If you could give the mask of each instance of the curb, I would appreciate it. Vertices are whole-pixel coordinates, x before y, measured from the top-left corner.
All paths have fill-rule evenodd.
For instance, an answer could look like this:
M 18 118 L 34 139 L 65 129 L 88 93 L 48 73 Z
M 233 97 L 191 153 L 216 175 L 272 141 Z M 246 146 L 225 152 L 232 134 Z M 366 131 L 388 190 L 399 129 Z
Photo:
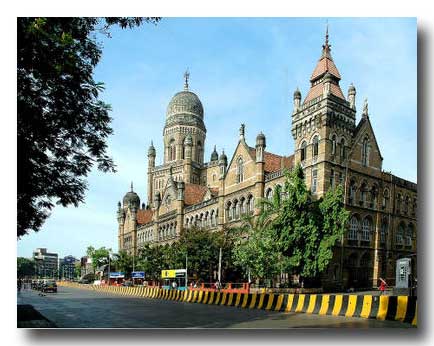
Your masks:
M 58 286 L 65 286 L 88 289 L 104 293 L 113 293 L 125 296 L 132 296 L 155 299 L 170 300 L 213 305 L 232 306 L 241 308 L 260 309 L 269 311 L 288 312 L 366 318 L 370 319 L 400 321 L 417 327 L 417 297 L 403 296 L 344 295 L 340 294 L 300 294 L 252 293 L 234 293 L 194 290 L 181 291 L 150 287 L 133 287 L 88 285 L 66 282 L 59 282 Z

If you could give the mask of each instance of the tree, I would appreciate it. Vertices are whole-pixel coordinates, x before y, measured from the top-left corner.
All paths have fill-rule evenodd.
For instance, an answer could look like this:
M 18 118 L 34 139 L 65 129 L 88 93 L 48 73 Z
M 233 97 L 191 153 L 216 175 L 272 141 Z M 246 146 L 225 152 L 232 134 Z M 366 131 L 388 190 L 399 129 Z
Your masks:
M 315 278 L 326 269 L 333 255 L 332 250 L 336 243 L 342 236 L 349 218 L 349 212 L 345 210 L 343 203 L 343 191 L 341 187 L 328 191 L 323 198 L 314 201 L 305 184 L 303 170 L 298 164 L 291 173 L 287 174 L 284 190 L 286 198 L 282 200 L 282 206 L 277 216 L 273 221 L 273 227 L 278 237 L 278 241 L 282 252 L 283 266 L 286 271 L 295 273 L 307 278 Z
M 81 276 L 81 263 L 82 262 L 78 261 L 74 263 L 74 278 L 80 278 Z
M 112 249 L 107 249 L 104 247 L 97 249 L 91 246 L 89 246 L 86 252 L 88 257 L 91 258 L 92 262 L 92 266 L 94 270 L 95 270 L 104 265 L 108 264 L 108 259 L 109 253 Z
M 71 205 L 78 206 L 84 199 L 87 186 L 85 179 L 93 166 L 104 172 L 115 172 L 114 162 L 107 154 L 107 138 L 112 132 L 110 125 L 111 119 L 109 115 L 110 106 L 99 99 L 100 92 L 104 89 L 103 83 L 93 80 L 93 71 L 102 56 L 102 45 L 97 40 L 97 33 L 110 36 L 109 28 L 113 25 L 118 25 L 122 28 L 131 28 L 140 25 L 144 22 L 157 23 L 160 18 L 97 18 L 93 17 L 79 18 L 18 18 L 17 23 L 18 48 L 17 71 L 17 143 L 18 147 L 17 226 L 17 236 L 21 237 L 31 231 L 39 231 L 55 204 L 65 206 Z
M 30 277 L 34 276 L 35 272 L 35 263 L 33 259 L 30 259 L 22 257 L 17 257 L 17 277 L 20 278 L 26 277 Z
M 114 257 L 113 261 L 111 265 L 118 271 L 124 272 L 126 276 L 130 277 L 133 267 L 133 258 L 126 251 L 122 250 L 119 253 L 114 255 Z
M 255 219 L 251 217 L 246 218 L 246 222 L 241 229 L 243 237 L 234 243 L 234 264 L 245 269 L 245 272 L 250 271 L 252 277 L 258 279 L 263 282 L 267 279 L 271 279 L 280 271 L 280 250 L 276 234 L 264 216 L 266 213 L 264 209 L 261 214 Z

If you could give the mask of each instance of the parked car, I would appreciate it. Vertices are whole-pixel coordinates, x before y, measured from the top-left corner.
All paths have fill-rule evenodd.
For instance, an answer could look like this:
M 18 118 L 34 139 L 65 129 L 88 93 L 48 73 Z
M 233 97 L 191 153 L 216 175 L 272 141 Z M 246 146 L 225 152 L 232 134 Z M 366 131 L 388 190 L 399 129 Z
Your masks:
M 53 280 L 46 280 L 42 285 L 41 291 L 45 293 L 46 292 L 52 292 L 57 293 L 57 285 L 55 281 Z

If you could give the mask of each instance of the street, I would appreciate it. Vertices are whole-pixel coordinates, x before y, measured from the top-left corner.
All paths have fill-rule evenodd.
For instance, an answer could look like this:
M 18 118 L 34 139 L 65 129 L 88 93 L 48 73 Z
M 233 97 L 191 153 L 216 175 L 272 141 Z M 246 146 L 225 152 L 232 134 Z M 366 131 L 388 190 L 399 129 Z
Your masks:
M 216 306 L 173 301 L 122 296 L 82 289 L 59 286 L 58 293 L 48 293 L 44 296 L 39 296 L 38 292 L 26 289 L 18 293 L 18 304 L 30 304 L 42 314 L 61 328 L 377 328 L 381 327 L 394 328 L 412 328 L 411 325 L 397 321 L 380 321 L 372 319 L 351 318 L 340 316 L 328 316 L 300 313 L 283 313 L 252 309 L 244 309 L 236 307 Z

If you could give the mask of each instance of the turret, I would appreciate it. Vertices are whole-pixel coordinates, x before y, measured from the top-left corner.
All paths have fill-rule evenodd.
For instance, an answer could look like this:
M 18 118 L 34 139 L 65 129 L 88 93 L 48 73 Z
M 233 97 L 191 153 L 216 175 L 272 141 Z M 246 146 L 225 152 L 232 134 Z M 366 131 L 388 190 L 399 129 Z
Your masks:
M 265 135 L 261 132 L 257 135 L 256 140 L 256 162 L 264 162 L 264 151 L 266 147 L 266 140 Z
M 355 99 L 356 93 L 356 89 L 352 83 L 350 84 L 348 91 L 348 100 L 350 104 L 350 107 L 354 110 L 356 110 Z
M 294 114 L 298 112 L 300 110 L 301 104 L 301 93 L 299 89 L 298 90 L 298 86 L 297 88 L 293 95 L 293 99 L 294 107 L 293 112 Z
M 222 153 L 219 158 L 220 174 L 220 179 L 223 179 L 225 175 L 226 171 L 227 163 L 227 157 L 224 152 L 224 150 L 223 149 Z
M 211 155 L 210 160 L 212 162 L 218 161 L 219 157 L 218 158 L 218 154 L 216 150 L 216 146 L 214 146 L 214 149 Z
M 369 118 L 368 106 L 368 102 L 367 98 L 365 98 L 363 107 L 362 118 Z
M 151 140 L 151 144 L 148 150 L 148 169 L 150 168 L 154 168 L 155 166 L 156 151 L 154 145 L 153 147 L 153 143 Z

